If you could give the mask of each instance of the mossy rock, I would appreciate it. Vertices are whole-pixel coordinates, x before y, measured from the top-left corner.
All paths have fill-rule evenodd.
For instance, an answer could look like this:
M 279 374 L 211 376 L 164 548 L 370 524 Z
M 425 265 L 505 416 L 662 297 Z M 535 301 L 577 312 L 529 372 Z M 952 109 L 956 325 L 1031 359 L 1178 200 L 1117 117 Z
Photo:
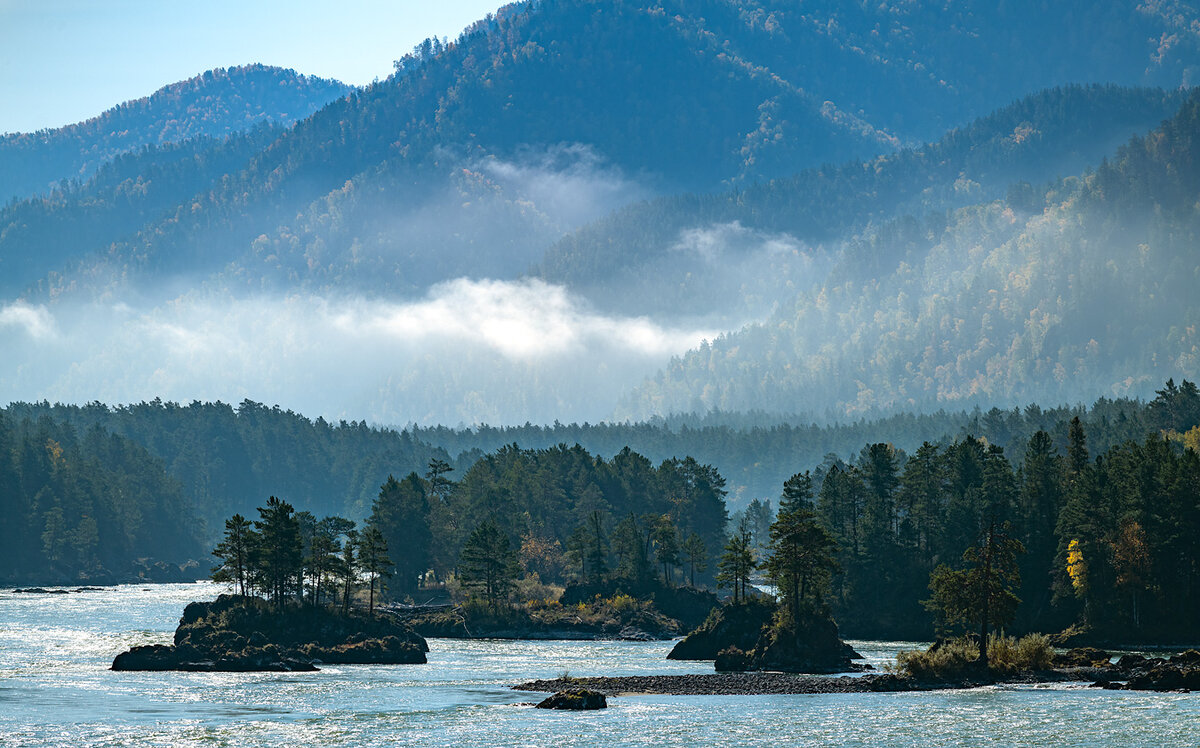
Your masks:
M 607 702 L 606 697 L 603 693 L 589 689 L 579 688 L 574 688 L 557 692 L 536 705 L 537 708 L 548 709 L 573 710 L 594 710 L 607 708 Z

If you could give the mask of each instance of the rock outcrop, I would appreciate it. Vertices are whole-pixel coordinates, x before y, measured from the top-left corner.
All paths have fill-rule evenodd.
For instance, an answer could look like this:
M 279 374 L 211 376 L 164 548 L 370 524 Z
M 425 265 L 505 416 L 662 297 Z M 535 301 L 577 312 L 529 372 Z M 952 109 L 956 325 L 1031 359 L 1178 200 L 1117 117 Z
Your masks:
M 668 655 L 668 659 L 687 660 L 714 660 L 717 670 L 767 670 L 803 673 L 836 673 L 864 668 L 851 663 L 860 656 L 839 638 L 837 627 L 825 607 L 812 605 L 803 607 L 798 623 L 789 615 L 777 615 L 777 605 L 766 601 L 753 599 L 714 610 L 701 626 L 676 645 Z
M 757 599 L 752 599 L 736 604 L 730 604 L 713 610 L 701 624 L 674 647 L 668 655 L 668 659 L 679 660 L 715 660 L 720 651 L 731 646 L 749 652 L 756 647 L 763 631 L 772 621 L 776 607 L 774 603 Z
M 1192 649 L 1167 658 L 1149 658 L 1139 655 L 1123 655 L 1116 664 L 1105 667 L 1095 677 L 1094 686 L 1114 690 L 1179 691 L 1200 691 L 1200 651 Z
M 427 643 L 408 626 L 389 616 L 343 615 L 327 608 L 289 607 L 279 610 L 260 599 L 223 594 L 216 601 L 191 603 L 186 607 L 174 637 L 174 644 L 135 647 L 117 656 L 112 665 L 113 670 L 256 671 L 291 671 L 316 670 L 316 663 L 341 664 L 406 664 L 426 662 Z
M 558 692 L 538 703 L 535 707 L 546 709 L 575 710 L 593 710 L 607 708 L 607 700 L 605 694 L 590 689 L 580 688 L 571 688 Z

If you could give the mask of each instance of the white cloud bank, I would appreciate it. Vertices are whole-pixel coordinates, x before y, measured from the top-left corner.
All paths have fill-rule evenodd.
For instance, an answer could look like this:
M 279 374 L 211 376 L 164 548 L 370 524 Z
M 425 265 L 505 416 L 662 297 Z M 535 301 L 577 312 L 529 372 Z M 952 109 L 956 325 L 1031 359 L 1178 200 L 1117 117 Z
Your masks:
M 714 331 L 666 327 L 645 318 L 597 314 L 563 288 L 535 281 L 456 280 L 434 286 L 420 301 L 404 302 L 302 295 L 244 299 L 189 295 L 147 311 L 122 305 L 50 308 L 19 303 L 0 308 L 0 399 L 125 402 L 156 398 L 185 401 L 220 399 L 234 403 L 246 398 L 290 408 L 315 417 L 364 419 L 382 423 L 504 423 L 597 420 L 608 416 L 619 395 Z

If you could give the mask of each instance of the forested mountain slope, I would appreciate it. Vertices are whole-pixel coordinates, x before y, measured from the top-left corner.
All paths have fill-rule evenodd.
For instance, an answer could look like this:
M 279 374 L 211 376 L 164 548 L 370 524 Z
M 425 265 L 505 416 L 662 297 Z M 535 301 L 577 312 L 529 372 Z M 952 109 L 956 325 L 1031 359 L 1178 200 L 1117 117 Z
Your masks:
M 352 90 L 340 82 L 302 75 L 290 70 L 258 65 L 228 68 L 219 68 L 165 87 L 147 97 L 126 102 L 84 122 L 59 128 L 0 136 L 0 202 L 50 191 L 64 180 L 87 180 L 101 165 L 121 154 L 203 136 L 221 138 L 266 123 L 288 126 L 304 118 L 332 100 Z
M 1061 401 L 1080 391 L 1111 394 L 1142 393 L 1167 377 L 1194 378 L 1200 366 L 1197 235 L 1200 230 L 1200 96 L 1192 96 L 1178 113 L 1150 135 L 1134 139 L 1093 173 L 1063 180 L 1033 193 L 956 210 L 945 222 L 923 227 L 910 245 L 895 253 L 898 266 L 872 279 L 855 280 L 852 268 L 798 298 L 766 322 L 720 338 L 678 359 L 629 398 L 623 413 L 640 415 L 711 408 L 783 410 L 822 409 L 847 415 L 896 408 L 931 408 L 947 403 Z M 860 259 L 848 251 L 848 263 Z
M 872 156 L 906 143 L 921 143 L 1032 90 L 1072 82 L 1149 83 L 1175 88 L 1190 78 L 1197 42 L 1187 23 L 1196 15 L 1190 8 L 1112 0 L 1102 3 L 969 3 L 935 7 L 888 3 L 859 6 L 826 0 L 801 6 L 772 0 L 633 1 L 543 0 L 507 6 L 446 46 L 432 40 L 398 63 L 395 76 L 330 105 L 298 125 L 239 170 L 171 215 L 118 242 L 85 248 L 94 253 L 72 270 L 93 286 L 137 277 L 222 272 L 222 282 L 240 288 L 363 287 L 375 292 L 412 292 L 457 275 L 513 277 L 557 237 L 631 199 L 678 190 L 704 190 L 786 176 L 806 167 Z
M 951 132 L 930 144 L 836 167 L 826 166 L 732 191 L 706 194 L 685 193 L 636 203 L 559 240 L 547 252 L 535 273 L 548 281 L 566 284 L 604 308 L 656 314 L 702 314 L 714 305 L 741 302 L 749 313 L 818 281 L 822 255 L 837 251 L 844 239 L 867 226 L 885 224 L 899 216 L 913 219 L 893 224 L 856 248 L 854 260 L 837 266 L 846 279 L 865 280 L 894 267 L 896 250 L 903 247 L 927 216 L 1006 196 L 1024 205 L 1039 198 L 1028 183 L 1041 184 L 1094 167 L 1135 134 L 1144 134 L 1175 113 L 1186 98 L 1185 92 L 1107 86 L 1069 86 L 1036 93 Z

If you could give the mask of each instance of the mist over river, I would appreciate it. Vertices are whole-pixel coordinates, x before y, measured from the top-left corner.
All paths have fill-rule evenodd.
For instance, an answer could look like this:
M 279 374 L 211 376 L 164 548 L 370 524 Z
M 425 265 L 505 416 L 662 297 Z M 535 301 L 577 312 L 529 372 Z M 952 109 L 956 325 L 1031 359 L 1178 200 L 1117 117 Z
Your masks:
M 1200 740 L 1200 694 L 1116 692 L 1085 688 L 1085 684 L 993 687 L 967 691 L 773 696 L 618 696 L 604 712 L 572 713 L 534 710 L 530 703 L 541 696 L 509 690 L 517 682 L 569 673 L 580 676 L 711 672 L 711 663 L 666 661 L 671 642 L 535 642 L 430 640 L 429 664 L 393 666 L 327 666 L 315 673 L 162 673 L 109 671 L 113 656 L 134 644 L 169 643 L 183 607 L 190 601 L 214 598 L 223 588 L 207 584 L 127 586 L 59 595 L 0 593 L 0 746 L 228 745 L 233 746 L 483 746 L 724 745 L 950 746 L 965 745 L 1041 746 L 1195 746 Z M 876 667 L 894 658 L 898 643 L 853 642 Z

